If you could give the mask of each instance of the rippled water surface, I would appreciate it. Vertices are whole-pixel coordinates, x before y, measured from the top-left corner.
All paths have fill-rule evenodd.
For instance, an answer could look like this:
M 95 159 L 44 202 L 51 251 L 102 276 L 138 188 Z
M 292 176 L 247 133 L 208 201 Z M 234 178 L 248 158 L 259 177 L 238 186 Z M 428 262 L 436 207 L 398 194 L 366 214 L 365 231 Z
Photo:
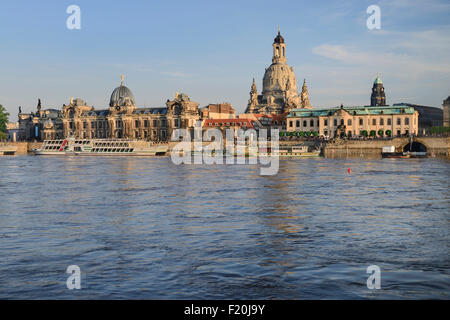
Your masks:
M 387 298 L 402 299 L 431 298 L 450 299 L 449 218 L 450 197 L 449 188 L 450 162 L 438 159 L 384 159 L 374 160 L 302 159 L 280 160 L 280 170 L 277 176 L 260 176 L 258 167 L 253 165 L 203 166 L 174 166 L 169 158 L 37 157 L 0 157 L 0 299 L 18 298 L 33 299 L 106 299 L 342 299 Z M 65 269 L 70 265 L 78 265 L 82 271 L 81 290 L 67 290 Z M 381 269 L 381 290 L 368 290 L 366 267 L 377 264 Z

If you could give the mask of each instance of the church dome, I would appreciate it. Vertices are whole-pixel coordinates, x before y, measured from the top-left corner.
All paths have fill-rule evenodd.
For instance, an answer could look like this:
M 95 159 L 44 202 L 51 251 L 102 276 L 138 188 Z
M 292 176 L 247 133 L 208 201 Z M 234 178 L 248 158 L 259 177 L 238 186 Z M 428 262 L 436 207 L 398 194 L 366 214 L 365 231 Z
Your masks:
M 380 77 L 379 76 L 378 74 L 377 77 L 374 82 L 374 85 L 380 84 L 384 84 L 383 83 Z
M 123 85 L 123 76 L 122 78 L 122 82 L 120 86 L 114 89 L 114 91 L 112 92 L 109 105 L 112 107 L 115 106 L 123 106 L 127 104 L 127 102 L 131 104 L 131 105 L 135 105 L 135 101 L 134 96 L 130 89 L 127 87 Z
M 282 94 L 282 91 L 286 90 L 294 92 L 297 92 L 296 76 L 292 68 L 288 64 L 275 63 L 266 69 L 263 79 L 263 94 Z M 289 88 L 286 87 L 289 86 Z

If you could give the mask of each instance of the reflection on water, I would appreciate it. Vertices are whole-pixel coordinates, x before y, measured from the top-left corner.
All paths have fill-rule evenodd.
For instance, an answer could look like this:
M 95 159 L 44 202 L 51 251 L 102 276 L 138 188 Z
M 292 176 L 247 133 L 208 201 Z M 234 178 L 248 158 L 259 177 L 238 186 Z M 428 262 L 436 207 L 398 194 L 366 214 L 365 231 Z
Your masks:
M 6 157 L 0 159 L 0 298 L 73 298 L 224 299 L 397 298 L 450 298 L 449 267 L 449 161 L 436 159 L 292 159 L 280 161 L 280 172 L 275 176 L 260 176 L 257 165 L 174 166 L 168 158 L 150 158 Z M 65 287 L 67 265 L 79 264 L 82 274 L 82 290 L 70 291 Z M 366 288 L 366 268 L 374 263 L 382 269 L 382 290 L 372 291 Z

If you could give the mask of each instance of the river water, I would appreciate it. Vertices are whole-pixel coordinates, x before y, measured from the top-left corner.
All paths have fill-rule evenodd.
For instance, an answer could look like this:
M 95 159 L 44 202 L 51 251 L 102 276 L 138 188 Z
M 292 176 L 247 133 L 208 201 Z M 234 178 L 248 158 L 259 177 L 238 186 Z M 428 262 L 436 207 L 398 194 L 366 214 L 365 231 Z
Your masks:
M 59 157 L 0 157 L 0 299 L 341 299 L 450 299 L 449 219 L 450 195 L 449 189 L 450 161 L 441 159 L 281 159 L 279 173 L 274 176 L 260 176 L 257 165 L 173 165 L 169 158 Z M 69 290 L 66 286 L 68 265 L 78 265 L 81 271 L 81 290 Z M 378 265 L 381 271 L 381 290 L 369 290 L 366 284 L 369 265 Z

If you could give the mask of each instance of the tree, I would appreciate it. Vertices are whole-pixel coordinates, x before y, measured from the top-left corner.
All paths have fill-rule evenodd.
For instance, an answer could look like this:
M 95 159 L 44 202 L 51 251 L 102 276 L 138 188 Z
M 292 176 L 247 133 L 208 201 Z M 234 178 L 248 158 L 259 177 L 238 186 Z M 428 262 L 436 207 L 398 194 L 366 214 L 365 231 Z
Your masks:
M 8 113 L 4 107 L 0 104 L 0 139 L 6 139 L 6 125 L 8 122 L 8 118 L 10 114 Z

